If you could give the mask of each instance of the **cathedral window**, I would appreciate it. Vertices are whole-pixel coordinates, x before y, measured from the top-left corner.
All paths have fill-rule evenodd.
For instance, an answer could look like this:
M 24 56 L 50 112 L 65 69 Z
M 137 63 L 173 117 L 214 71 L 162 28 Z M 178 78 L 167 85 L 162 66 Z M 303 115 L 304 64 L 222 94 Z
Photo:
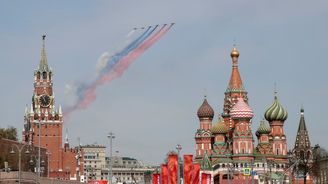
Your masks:
M 37 72 L 37 78 L 39 81 L 40 77 L 40 72 Z

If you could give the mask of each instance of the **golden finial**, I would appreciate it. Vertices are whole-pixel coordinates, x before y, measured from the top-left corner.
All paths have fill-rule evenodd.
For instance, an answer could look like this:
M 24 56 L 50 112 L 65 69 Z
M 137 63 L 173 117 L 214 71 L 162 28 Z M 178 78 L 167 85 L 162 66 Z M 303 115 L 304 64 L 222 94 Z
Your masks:
M 239 57 L 239 53 L 235 46 L 235 43 L 234 46 L 231 52 L 231 56 L 232 58 L 237 57 L 238 58 Z

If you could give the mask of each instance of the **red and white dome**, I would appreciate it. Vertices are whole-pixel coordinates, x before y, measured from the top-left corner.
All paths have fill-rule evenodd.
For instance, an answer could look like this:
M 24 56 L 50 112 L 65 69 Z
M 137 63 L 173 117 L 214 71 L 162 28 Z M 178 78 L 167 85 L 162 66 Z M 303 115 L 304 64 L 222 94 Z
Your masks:
M 233 107 L 230 112 L 231 118 L 235 119 L 242 118 L 247 118 L 251 119 L 254 115 L 252 110 L 249 106 L 243 99 L 244 98 L 239 98 L 237 102 Z

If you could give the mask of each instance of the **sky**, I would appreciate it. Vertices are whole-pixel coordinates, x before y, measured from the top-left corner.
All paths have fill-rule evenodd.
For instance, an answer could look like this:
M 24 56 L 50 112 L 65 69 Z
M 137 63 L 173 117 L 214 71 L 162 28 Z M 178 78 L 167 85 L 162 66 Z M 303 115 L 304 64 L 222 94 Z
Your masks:
M 54 89 L 57 107 L 66 105 L 73 99 L 64 86 L 79 81 L 87 81 L 94 77 L 98 58 L 106 51 L 113 52 L 124 43 L 126 34 L 136 27 L 175 22 L 174 27 L 159 41 L 134 62 L 126 71 L 123 76 L 97 89 L 97 100 L 86 109 L 74 112 L 69 119 L 65 119 L 63 132 L 67 127 L 71 145 L 76 145 L 79 136 L 82 144 L 95 144 L 110 145 L 107 135 L 110 131 L 114 133 L 113 150 L 116 155 L 133 157 L 149 164 L 159 164 L 163 162 L 166 154 L 178 144 L 182 145 L 182 154 L 195 154 L 195 143 L 194 136 L 199 124 L 196 113 L 206 93 L 209 102 L 215 111 L 214 123 L 222 111 L 224 94 L 230 77 L 231 67 L 230 51 L 235 43 L 240 53 L 239 68 L 245 87 L 249 94 L 249 104 L 255 115 L 252 124 L 254 134 L 265 111 L 273 102 L 274 86 L 276 82 L 279 101 L 289 114 L 284 126 L 289 149 L 293 147 L 300 117 L 300 108 L 304 105 L 306 122 L 312 145 L 319 144 L 324 148 L 328 148 L 327 136 L 328 126 L 326 121 L 328 88 L 327 61 L 326 57 L 328 32 L 328 1 L 261 1 L 225 0 L 219 1 L 175 0 L 156 1 L 144 0 L 111 1 L 113 0 L 37 1 L 0 1 L 0 84 L 1 88 L 0 127 L 15 126 L 21 135 L 25 106 L 30 103 L 33 91 L 33 73 L 39 64 L 42 34 L 47 34 L 46 47 L 48 62 L 54 73 Z

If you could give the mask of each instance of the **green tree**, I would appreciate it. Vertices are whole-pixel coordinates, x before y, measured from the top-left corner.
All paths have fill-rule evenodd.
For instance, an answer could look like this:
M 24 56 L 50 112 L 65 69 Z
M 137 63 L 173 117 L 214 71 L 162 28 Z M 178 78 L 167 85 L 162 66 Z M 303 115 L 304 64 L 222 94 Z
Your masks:
M 3 138 L 12 140 L 16 141 L 18 140 L 17 135 L 17 129 L 14 127 L 10 126 L 6 128 L 0 128 L 0 138 Z

